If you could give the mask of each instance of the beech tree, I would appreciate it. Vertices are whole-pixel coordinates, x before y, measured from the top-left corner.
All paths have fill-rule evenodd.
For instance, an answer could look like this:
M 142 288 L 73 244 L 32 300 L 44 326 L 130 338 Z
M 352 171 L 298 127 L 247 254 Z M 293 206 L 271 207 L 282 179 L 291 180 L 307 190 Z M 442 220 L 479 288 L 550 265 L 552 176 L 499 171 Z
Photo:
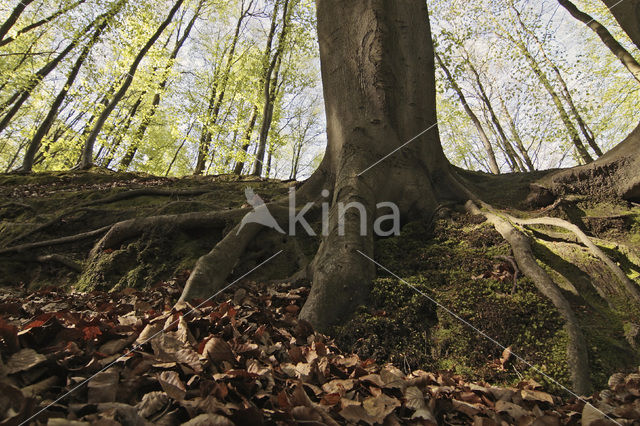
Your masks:
M 422 0 L 379 0 L 368 2 L 317 0 L 317 21 L 328 143 L 320 165 L 310 178 L 298 185 L 296 195 L 298 210 L 292 211 L 287 199 L 271 201 L 267 206 L 281 225 L 295 215 L 326 213 L 328 224 L 314 257 L 292 278 L 307 278 L 313 285 L 299 316 L 323 331 L 352 313 L 355 307 L 366 302 L 371 282 L 376 274 L 373 230 L 379 203 L 394 203 L 402 220 L 431 220 L 443 204 L 454 205 L 486 218 L 510 245 L 519 268 L 553 304 L 564 320 L 567 337 L 567 360 L 575 392 L 584 393 L 590 389 L 587 345 L 572 308 L 559 286 L 536 261 L 529 236 L 521 228 L 539 224 L 567 229 L 611 270 L 628 298 L 640 304 L 640 289 L 574 224 L 555 218 L 538 217 L 525 219 L 512 216 L 482 201 L 488 196 L 477 183 L 478 175 L 453 167 L 447 159 L 440 139 L 436 111 L 435 56 L 427 7 Z M 265 230 L 261 224 L 240 222 L 252 208 L 134 218 L 79 235 L 58 239 L 54 244 L 103 235 L 89 254 L 88 263 L 96 264 L 103 253 L 151 228 L 164 225 L 196 227 L 205 224 L 228 230 L 228 221 L 236 224 L 210 251 L 199 259 L 185 286 L 181 301 L 205 298 L 221 289 L 252 241 Z M 567 193 L 598 194 L 638 202 L 640 198 L 640 125 L 624 141 L 595 161 L 579 167 L 551 172 L 531 186 L 529 205 L 546 207 Z M 100 99 L 102 104 L 88 121 L 83 137 L 90 131 L 83 154 L 83 166 L 92 165 L 94 141 L 119 103 L 130 103 L 120 109 L 122 125 L 136 113 L 140 91 L 125 99 L 140 62 L 168 25 L 183 1 L 178 0 L 162 23 L 135 58 L 122 82 L 117 79 Z M 478 70 L 469 60 L 474 85 L 494 127 L 514 168 L 523 168 L 513 147 L 508 153 L 508 137 Z M 243 123 L 248 119 L 246 134 L 236 127 L 233 142 L 239 139 L 241 151 L 247 151 L 260 108 L 243 101 L 236 109 Z M 521 38 L 512 38 L 545 88 L 556 88 Z M 640 19 L 611 5 L 611 11 L 637 45 L 636 31 Z M 343 220 L 345 233 L 341 232 L 341 206 L 357 202 L 364 210 L 349 209 Z M 259 88 L 271 97 L 273 75 L 266 75 Z M 266 64 L 274 71 L 280 60 L 269 55 Z M 562 95 L 555 91 L 554 106 L 564 108 Z M 27 246 L 3 248 L 0 253 L 27 250 Z M 584 145 L 579 152 L 584 162 L 592 160 Z M 181 142 L 169 165 L 170 170 L 185 142 Z M 565 110 L 561 121 L 566 125 L 572 116 Z M 52 242 L 38 242 L 30 247 L 42 247 Z M 505 177 L 487 176 L 489 183 Z M 501 98 L 503 108 L 508 114 L 508 103 Z M 311 208 L 298 209 L 309 201 Z M 572 137 L 580 134 L 574 125 Z M 185 141 L 194 125 L 190 123 Z M 635 8 L 639 2 L 628 0 Z M 272 54 L 271 45 L 264 53 Z M 508 120 L 512 128 L 516 120 Z
M 301 273 L 312 281 L 312 290 L 299 315 L 323 331 L 346 316 L 358 305 L 365 302 L 369 284 L 376 274 L 373 249 L 372 218 L 377 202 L 393 201 L 404 218 L 429 218 L 443 201 L 465 203 L 470 212 L 484 215 L 511 245 L 519 267 L 553 303 L 565 320 L 569 339 L 567 356 L 574 388 L 579 393 L 589 390 L 588 361 L 585 341 L 572 308 L 557 285 L 535 260 L 528 237 L 514 226 L 541 223 L 568 228 L 593 246 L 577 227 L 557 219 L 545 218 L 526 220 L 498 214 L 477 194 L 463 172 L 455 172 L 444 155 L 436 125 L 434 55 L 425 3 L 418 0 L 402 2 L 384 1 L 370 3 L 317 0 L 317 8 L 322 74 L 327 121 L 328 143 L 322 164 L 297 192 L 298 202 L 330 200 L 329 229 L 314 258 Z M 552 174 L 532 188 L 531 203 L 542 202 L 545 195 L 560 196 L 569 184 L 585 193 L 592 191 L 608 191 L 617 197 L 638 200 L 640 196 L 640 177 L 635 172 L 640 161 L 640 126 L 624 141 L 600 159 L 585 166 Z M 250 224 L 241 228 L 237 226 L 206 255 L 199 260 L 188 281 L 181 300 L 204 297 L 219 288 L 248 244 L 261 229 L 260 225 Z M 344 237 L 338 231 L 338 205 L 356 201 L 366 206 L 368 233 L 360 233 L 360 218 L 358 214 L 346 214 Z M 640 301 L 640 290 L 622 272 L 618 277 L 631 298 Z M 282 203 L 275 202 L 270 205 L 275 216 L 283 218 Z

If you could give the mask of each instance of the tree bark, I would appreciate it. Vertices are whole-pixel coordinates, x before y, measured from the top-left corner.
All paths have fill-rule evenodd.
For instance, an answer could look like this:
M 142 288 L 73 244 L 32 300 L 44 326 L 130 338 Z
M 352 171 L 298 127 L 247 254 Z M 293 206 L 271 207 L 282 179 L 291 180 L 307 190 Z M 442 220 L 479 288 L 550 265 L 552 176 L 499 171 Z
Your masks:
M 135 58 L 129 69 L 124 81 L 118 91 L 107 105 L 98 118 L 94 127 L 84 144 L 81 161 L 79 166 L 84 169 L 90 168 L 93 164 L 93 149 L 96 140 L 111 113 L 122 99 L 129 88 L 132 82 L 138 67 L 146 54 L 172 20 L 175 14 L 182 4 L 184 0 L 177 0 L 168 15 L 145 44 Z
M 617 0 L 602 0 L 603 2 L 609 9 L 622 28 L 634 43 L 639 50 L 640 48 L 640 0 L 625 0 L 621 1 Z
M 436 51 L 435 56 L 437 61 L 455 92 L 456 92 L 462 104 L 465 111 L 473 123 L 477 130 L 486 152 L 490 167 L 491 172 L 494 174 L 500 174 L 500 171 L 491 142 L 488 137 L 479 119 L 470 107 L 462 90 L 453 77 L 451 73 L 442 60 Z

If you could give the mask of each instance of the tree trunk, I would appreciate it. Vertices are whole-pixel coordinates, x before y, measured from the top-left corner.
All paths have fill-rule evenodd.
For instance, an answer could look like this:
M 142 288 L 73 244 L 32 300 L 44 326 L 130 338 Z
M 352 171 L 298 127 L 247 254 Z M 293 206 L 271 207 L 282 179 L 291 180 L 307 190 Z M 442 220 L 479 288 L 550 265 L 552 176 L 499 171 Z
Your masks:
M 640 49 L 640 0 L 625 0 L 621 1 L 617 0 L 602 0 L 604 4 L 608 7 L 610 11 L 625 32 L 635 44 L 638 49 Z
M 35 29 L 47 23 L 52 21 L 63 14 L 70 11 L 74 9 L 85 2 L 85 0 L 77 0 L 76 2 L 72 3 L 65 7 L 60 9 L 49 16 L 26 26 L 22 28 L 17 31 L 15 36 L 11 37 L 3 38 L 0 35 L 0 47 L 4 46 L 9 43 L 13 42 L 19 36 Z M 27 4 L 33 0 L 26 2 Z
M 257 152 L 252 175 L 259 176 L 262 174 L 263 164 L 267 140 L 272 121 L 274 104 L 276 99 L 276 89 L 279 69 L 281 65 L 282 57 L 285 47 L 285 43 L 288 31 L 289 23 L 291 16 L 289 9 L 289 0 L 284 0 L 282 16 L 282 28 L 279 37 L 277 49 L 266 70 L 264 77 L 264 87 L 263 94 L 264 98 L 263 115 Z M 273 22 L 275 22 L 277 17 L 277 9 L 274 9 Z
M 482 83 L 479 73 L 468 57 L 465 57 L 465 61 L 474 75 L 481 99 L 485 105 L 490 115 L 491 120 L 498 134 L 499 139 L 500 139 L 512 166 L 513 171 L 518 172 L 522 171 L 524 168 L 521 160 L 513 148 L 498 118 Z
M 33 0 L 21 0 L 15 7 L 10 15 L 0 27 L 0 40 L 4 40 L 4 37 L 16 22 L 24 10 L 29 4 L 33 2 Z
M 83 36 L 90 31 L 92 27 L 98 23 L 104 15 L 97 18 L 76 34 L 72 41 L 55 58 L 45 65 L 32 76 L 23 88 L 15 92 L 0 108 L 1 111 L 12 105 L 0 121 L 0 133 L 5 129 L 11 120 L 19 110 L 24 103 L 28 100 L 34 90 L 63 60 L 80 42 Z M 119 4 L 126 0 L 120 0 Z
M 577 130 L 574 125 L 562 102 L 561 98 L 540 66 L 531 53 L 527 48 L 522 41 L 515 40 L 512 36 L 507 36 L 521 51 L 529 63 L 533 71 L 545 88 L 549 94 L 567 131 L 568 134 L 581 159 L 586 163 L 591 163 L 593 159 L 584 145 Z
M 160 103 L 161 97 L 168 83 L 170 71 L 181 49 L 189 36 L 203 5 L 203 0 L 201 0 L 198 4 L 196 9 L 192 18 L 188 23 L 181 37 L 177 41 L 169 57 L 168 63 L 164 72 L 164 77 L 155 93 L 149 111 L 144 115 L 140 125 L 134 134 L 131 144 L 119 166 L 119 170 L 126 170 L 132 162 L 139 147 L 153 118 Z
M 130 86 L 132 82 L 138 67 L 146 54 L 172 20 L 175 14 L 182 4 L 184 0 L 177 0 L 168 15 L 155 32 L 138 53 L 130 67 L 122 85 L 97 119 L 95 126 L 85 142 L 83 149 L 80 167 L 84 169 L 90 168 L 93 164 L 93 149 L 96 140 L 111 113 L 122 99 Z
M 200 175 L 205 170 L 212 139 L 211 126 L 216 123 L 224 100 L 238 41 L 243 22 L 248 15 L 254 2 L 251 0 L 245 10 L 244 0 L 241 5 L 241 14 L 237 21 L 234 33 L 224 69 L 218 78 L 213 78 L 215 79 L 207 111 L 207 115 L 204 123 L 200 139 L 196 164 L 194 175 Z
M 559 4 L 563 6 L 572 16 L 582 22 L 595 32 L 609 49 L 622 63 L 629 71 L 636 80 L 640 83 L 640 65 L 636 60 L 613 36 L 606 27 L 586 13 L 581 10 L 569 0 L 558 0 Z
M 102 33 L 109 23 L 111 18 L 115 16 L 118 12 L 122 3 L 115 8 L 102 16 L 103 21 L 98 26 L 76 60 L 70 72 L 64 85 L 54 100 L 49 110 L 47 115 L 36 131 L 35 135 L 30 142 L 22 163 L 21 171 L 27 172 L 31 172 L 34 159 L 44 138 L 48 133 L 58 114 L 58 111 L 71 87 L 74 83 L 90 51 L 99 39 Z
M 242 175 L 245 164 L 244 158 L 246 157 L 249 147 L 251 143 L 251 139 L 255 126 L 257 119 L 258 111 L 258 107 L 254 106 L 249 120 L 242 139 L 241 153 L 242 157 L 236 164 L 234 168 L 234 174 L 238 175 Z
M 500 174 L 500 170 L 498 165 L 492 145 L 479 119 L 470 107 L 461 89 L 446 66 L 436 51 L 435 57 L 439 65 L 445 74 L 452 87 L 457 94 L 463 106 L 465 111 L 470 118 L 477 130 L 486 152 L 490 167 L 491 172 L 494 174 Z
M 518 131 L 515 121 L 502 97 L 500 97 L 500 101 L 505 115 L 508 121 L 512 136 L 516 146 L 526 165 L 529 171 L 535 171 L 535 167 L 526 147 L 523 142 Z
M 599 157 L 604 154 L 596 142 L 594 135 L 582 117 L 576 106 L 568 86 L 560 70 L 547 54 L 543 44 L 535 33 L 527 27 L 522 19 L 521 14 L 513 4 L 511 8 L 515 11 L 520 27 L 533 38 L 538 46 L 543 58 L 545 62 L 553 71 L 562 90 L 562 94 L 574 118 L 578 124 L 584 137 L 588 144 L 596 154 Z M 564 3 L 559 0 L 562 5 Z

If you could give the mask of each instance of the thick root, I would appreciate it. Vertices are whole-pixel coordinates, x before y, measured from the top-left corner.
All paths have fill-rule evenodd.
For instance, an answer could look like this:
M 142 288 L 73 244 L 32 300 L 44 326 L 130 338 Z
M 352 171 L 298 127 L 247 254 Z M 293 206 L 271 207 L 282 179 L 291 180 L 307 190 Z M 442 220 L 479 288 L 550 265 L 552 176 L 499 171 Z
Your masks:
M 128 191 L 120 192 L 108 197 L 96 200 L 85 202 L 65 210 L 46 222 L 12 239 L 6 243 L 8 245 L 24 239 L 56 224 L 69 215 L 73 213 L 77 213 L 83 211 L 92 206 L 107 204 L 143 196 L 165 196 L 169 197 L 190 196 L 195 196 L 205 194 L 211 190 L 203 188 L 190 190 L 178 191 L 174 191 L 157 188 L 142 188 Z M 8 203 L 11 204 L 18 204 L 16 203 Z
M 40 241 L 15 246 L 2 249 L 0 249 L 0 255 L 12 253 L 17 253 L 37 248 L 66 244 L 92 238 L 108 232 L 112 226 L 110 225 L 95 230 L 50 240 Z
M 205 213 L 199 212 L 171 215 L 154 216 L 142 218 L 137 218 L 119 222 L 111 226 L 107 233 L 93 248 L 90 253 L 90 258 L 94 257 L 102 251 L 106 249 L 115 247 L 124 241 L 142 234 L 146 230 L 156 227 L 163 226 L 168 226 L 178 229 L 191 229 L 198 228 L 225 227 L 229 221 L 237 220 L 247 209 L 235 209 L 231 210 Z
M 225 282 L 246 250 L 249 244 L 265 226 L 257 223 L 239 223 L 207 254 L 199 258 L 194 269 L 191 273 L 179 301 L 184 302 L 194 299 L 205 299 L 224 287 Z M 283 224 L 283 218 L 288 217 L 289 209 L 276 202 L 267 204 L 270 213 Z
M 621 282 L 625 287 L 630 296 L 640 303 L 640 289 L 637 284 L 630 279 L 614 261 L 610 258 L 596 245 L 590 239 L 579 227 L 569 222 L 559 218 L 547 217 L 543 217 L 531 219 L 521 219 L 510 216 L 506 217 L 511 221 L 519 225 L 544 225 L 560 227 L 574 233 L 580 242 L 586 246 L 591 252 L 595 256 L 602 260 Z
M 511 246 L 516 260 L 521 271 L 532 280 L 540 292 L 549 298 L 566 322 L 566 328 L 569 339 L 567 351 L 567 359 L 574 391 L 579 394 L 586 395 L 590 390 L 589 366 L 586 341 L 573 310 L 559 288 L 553 281 L 542 267 L 538 265 L 532 251 L 530 242 L 527 236 L 518 231 L 510 222 L 492 211 L 482 211 L 474 202 L 470 201 L 466 205 L 467 210 L 472 214 L 485 216 L 488 220 Z

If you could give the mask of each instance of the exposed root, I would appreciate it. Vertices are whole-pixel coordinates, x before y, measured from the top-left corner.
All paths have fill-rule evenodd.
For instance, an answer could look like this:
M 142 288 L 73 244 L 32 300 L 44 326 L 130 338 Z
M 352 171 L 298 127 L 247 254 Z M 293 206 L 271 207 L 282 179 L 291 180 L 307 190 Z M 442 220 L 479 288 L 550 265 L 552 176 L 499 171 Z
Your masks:
M 93 258 L 105 249 L 112 248 L 124 241 L 142 234 L 146 230 L 160 226 L 169 226 L 179 229 L 222 227 L 226 226 L 229 221 L 236 220 L 248 209 L 236 209 L 216 212 L 199 212 L 170 215 L 165 215 L 131 219 L 117 223 L 109 227 L 110 228 L 106 235 L 94 246 L 90 253 L 90 257 Z
M 224 287 L 225 281 L 232 272 L 249 244 L 260 231 L 264 229 L 263 225 L 255 223 L 239 223 L 207 254 L 199 258 L 186 284 L 179 301 L 182 302 L 194 299 L 205 299 Z M 273 217 L 281 219 L 289 214 L 289 209 L 276 203 L 269 203 L 268 208 Z
M 7 208 L 13 207 L 17 207 L 29 210 L 34 210 L 34 207 L 29 205 L 25 203 L 22 203 L 13 201 L 0 205 L 0 210 Z
M 169 197 L 190 196 L 196 196 L 211 192 L 211 188 L 203 188 L 188 190 L 178 191 L 155 188 L 143 188 L 120 192 L 108 197 L 101 199 L 87 202 L 80 205 L 83 207 L 105 204 L 116 202 L 142 196 L 165 196 Z
M 562 293 L 560 289 L 553 281 L 542 267 L 538 265 L 532 251 L 529 238 L 518 230 L 506 219 L 495 213 L 490 206 L 483 205 L 487 210 L 482 210 L 472 201 L 468 201 L 465 207 L 472 214 L 485 216 L 488 220 L 511 246 L 516 260 L 520 269 L 528 277 L 532 280 L 540 292 L 549 298 L 566 322 L 566 328 L 569 339 L 567 351 L 567 358 L 574 390 L 579 394 L 585 394 L 590 391 L 589 367 L 586 342 L 578 321 L 569 303 Z
M 224 211 L 203 213 L 199 212 L 174 215 L 166 215 L 132 219 L 105 226 L 95 230 L 55 239 L 23 244 L 11 247 L 0 249 L 0 254 L 14 253 L 44 247 L 64 244 L 94 237 L 106 233 L 104 237 L 98 241 L 89 254 L 92 258 L 102 250 L 113 247 L 125 240 L 136 236 L 151 228 L 163 225 L 168 225 L 180 229 L 185 229 L 215 227 L 224 227 L 230 221 L 235 220 L 248 209 L 235 209 Z
M 0 249 L 0 255 L 11 253 L 15 253 L 38 248 L 65 244 L 74 242 L 95 237 L 109 231 L 112 225 L 109 225 L 95 230 L 50 240 L 40 241 L 19 245 L 2 249 Z
M 85 202 L 74 206 L 64 211 L 48 221 L 12 239 L 6 243 L 8 245 L 24 239 L 54 225 L 70 214 L 86 210 L 89 207 L 99 205 L 112 203 L 142 196 L 166 196 L 170 197 L 185 196 L 195 196 L 205 194 L 211 190 L 203 188 L 190 190 L 178 191 L 174 191 L 157 188 L 142 188 L 118 193 L 111 196 L 101 199 Z
M 633 282 L 615 262 L 610 258 L 596 245 L 590 239 L 579 227 L 563 219 L 550 217 L 544 217 L 529 219 L 521 219 L 506 215 L 509 220 L 518 225 L 544 225 L 560 227 L 574 233 L 580 242 L 588 248 L 592 254 L 602 260 L 607 266 L 616 276 L 626 288 L 628 293 L 638 302 L 640 302 L 640 289 L 637 284 Z
M 53 254 L 49 255 L 37 256 L 36 260 L 41 263 L 52 262 L 56 262 L 61 264 L 79 273 L 83 271 L 82 265 L 66 257 L 59 254 Z

